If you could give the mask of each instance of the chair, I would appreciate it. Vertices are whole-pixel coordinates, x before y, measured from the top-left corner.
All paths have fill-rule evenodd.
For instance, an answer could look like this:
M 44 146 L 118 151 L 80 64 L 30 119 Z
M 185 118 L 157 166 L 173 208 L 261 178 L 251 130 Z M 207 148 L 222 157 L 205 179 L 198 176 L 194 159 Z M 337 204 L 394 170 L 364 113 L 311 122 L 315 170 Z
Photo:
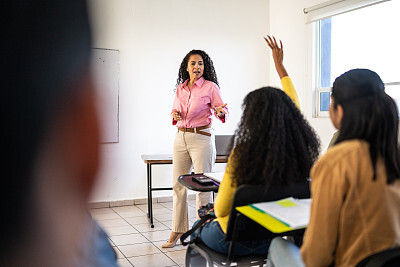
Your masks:
M 189 245 L 186 254 L 186 266 L 194 266 L 205 265 L 204 258 L 209 266 L 229 266 L 233 262 L 237 264 L 236 266 L 256 266 L 257 263 L 261 267 L 266 263 L 267 253 L 263 256 L 251 255 L 238 257 L 233 255 L 234 248 L 237 241 L 262 240 L 269 240 L 279 235 L 290 236 L 301 240 L 304 233 L 304 229 L 291 231 L 281 234 L 275 234 L 238 212 L 235 208 L 253 203 L 271 201 L 277 200 L 288 197 L 298 198 L 302 199 L 310 197 L 309 182 L 305 182 L 287 186 L 272 186 L 266 192 L 262 187 L 254 185 L 242 185 L 237 188 L 234 196 L 225 239 L 230 242 L 230 246 L 228 255 L 219 253 L 209 248 L 200 241 Z M 197 265 L 193 264 L 197 259 Z
M 374 254 L 369 256 L 363 260 L 359 263 L 358 263 L 356 267 L 395 267 L 400 266 L 400 248 L 392 248 Z

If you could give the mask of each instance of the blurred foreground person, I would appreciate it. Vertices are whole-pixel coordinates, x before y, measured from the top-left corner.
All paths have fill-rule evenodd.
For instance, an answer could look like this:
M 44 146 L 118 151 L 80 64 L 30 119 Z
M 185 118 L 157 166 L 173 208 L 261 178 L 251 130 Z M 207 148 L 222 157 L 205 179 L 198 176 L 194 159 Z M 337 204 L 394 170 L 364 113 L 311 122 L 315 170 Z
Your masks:
M 90 60 L 91 40 L 85 1 L 74 0 L 46 1 L 32 0 L 30 1 L 9 1 L 2 7 L 1 24 L 2 41 L 0 45 L 1 57 L 1 135 L 0 142 L 1 160 L 0 201 L 3 214 L 0 223 L 0 227 L 3 231 L 0 252 L 0 266 L 116 266 L 115 254 L 108 242 L 106 235 L 90 217 L 86 209 L 86 204 L 95 181 L 99 162 L 99 130 L 95 104 L 95 93 L 90 73 Z

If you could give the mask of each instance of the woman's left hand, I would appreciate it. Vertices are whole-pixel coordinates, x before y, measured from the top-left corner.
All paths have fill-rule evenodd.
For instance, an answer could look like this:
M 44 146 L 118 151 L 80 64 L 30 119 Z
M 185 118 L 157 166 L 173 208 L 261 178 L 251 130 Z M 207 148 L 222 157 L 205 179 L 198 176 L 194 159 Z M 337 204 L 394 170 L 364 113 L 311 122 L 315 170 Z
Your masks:
M 215 113 L 220 117 L 224 116 L 224 115 L 228 113 L 224 110 L 224 107 L 228 104 L 224 104 L 222 105 L 217 107 L 213 106 L 215 107 L 213 108 Z

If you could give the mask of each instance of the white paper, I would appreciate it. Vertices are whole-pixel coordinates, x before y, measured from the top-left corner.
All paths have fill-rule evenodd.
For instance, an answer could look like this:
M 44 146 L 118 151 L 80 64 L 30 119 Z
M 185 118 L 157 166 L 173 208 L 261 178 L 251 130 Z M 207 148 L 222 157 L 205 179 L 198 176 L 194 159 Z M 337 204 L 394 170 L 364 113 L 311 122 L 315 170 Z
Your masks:
M 250 204 L 255 208 L 264 212 L 270 215 L 291 227 L 292 228 L 298 228 L 307 226 L 309 221 L 310 215 L 310 208 L 311 200 L 308 201 L 291 198 L 288 198 L 276 201 Z M 282 200 L 286 204 L 290 202 L 293 206 L 288 206 L 279 204 Z
M 214 173 L 203 173 L 203 175 L 208 177 L 220 183 L 221 182 L 225 172 L 216 172 Z

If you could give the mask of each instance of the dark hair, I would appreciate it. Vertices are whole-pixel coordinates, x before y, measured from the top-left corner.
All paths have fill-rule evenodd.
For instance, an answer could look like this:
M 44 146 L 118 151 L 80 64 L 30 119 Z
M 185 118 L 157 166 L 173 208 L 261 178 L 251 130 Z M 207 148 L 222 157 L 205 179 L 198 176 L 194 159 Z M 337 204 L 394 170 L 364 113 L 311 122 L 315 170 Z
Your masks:
M 11 255 L 6 252 L 14 245 L 24 238 L 25 231 L 29 228 L 33 215 L 33 205 L 32 196 L 35 186 L 34 167 L 37 154 L 53 115 L 66 101 L 66 97 L 71 95 L 74 83 L 88 72 L 91 46 L 89 26 L 85 1 L 54 0 L 19 0 L 7 2 L 7 10 L 1 15 L 2 35 L 5 42 L 0 42 L 1 60 L 0 68 L 2 88 L 1 92 L 0 117 L 2 128 L 0 142 L 0 150 L 3 156 L 0 162 L 1 175 L 0 186 L 1 190 L 0 199 L 2 210 L 6 215 L 0 221 L 0 229 L 7 229 L 4 233 L 5 237 L 0 246 L 0 262 Z
M 203 58 L 204 66 L 204 71 L 203 75 L 204 79 L 208 80 L 213 82 L 219 86 L 218 80 L 217 77 L 214 67 L 213 62 L 207 53 L 201 50 L 191 50 L 183 59 L 180 66 L 178 74 L 177 82 L 176 86 L 177 86 L 182 83 L 189 79 L 189 74 L 187 71 L 188 62 L 191 55 L 199 55 Z
M 262 185 L 267 189 L 272 185 L 287 185 L 307 180 L 311 168 L 319 153 L 320 145 L 319 140 L 311 126 L 307 122 L 299 110 L 288 96 L 282 90 L 270 87 L 263 87 L 248 94 L 245 98 L 242 106 L 243 110 L 243 114 L 238 128 L 232 140 L 231 145 L 235 147 L 232 160 L 236 164 L 234 169 L 233 182 L 238 186 L 244 184 L 251 184 Z
M 385 93 L 384 88 L 384 84 L 378 74 L 368 69 L 353 69 L 336 78 L 332 90 L 332 97 L 334 101 L 333 108 L 337 109 L 337 105 L 341 105 L 343 109 L 343 116 L 340 127 L 340 132 L 335 144 L 352 139 L 359 139 L 367 141 L 369 144 L 370 155 L 374 172 L 373 179 L 376 180 L 376 162 L 379 155 L 382 158 L 386 167 L 387 177 L 387 183 L 391 183 L 400 177 L 400 162 L 398 140 L 398 110 L 396 105 L 392 98 Z

